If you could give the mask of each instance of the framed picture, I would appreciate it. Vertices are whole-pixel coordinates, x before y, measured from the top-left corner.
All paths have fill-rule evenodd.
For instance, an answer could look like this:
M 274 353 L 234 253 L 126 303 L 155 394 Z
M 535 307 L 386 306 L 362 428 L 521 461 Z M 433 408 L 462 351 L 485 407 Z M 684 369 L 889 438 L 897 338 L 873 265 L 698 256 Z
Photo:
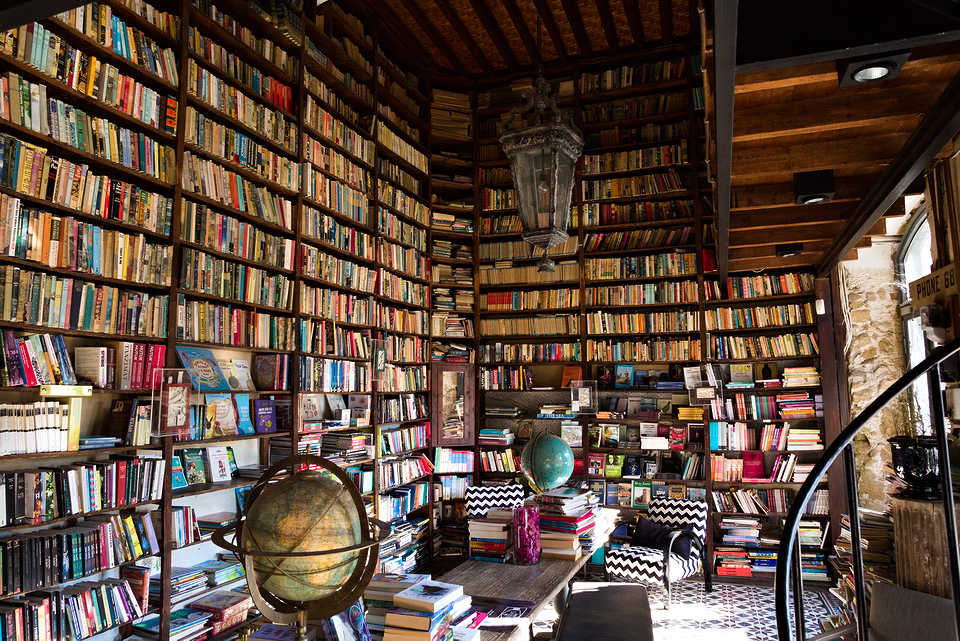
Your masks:
M 191 383 L 186 383 L 167 384 L 161 399 L 161 412 L 165 431 L 172 431 L 185 430 L 189 428 L 189 412 Z
M 613 368 L 610 366 L 599 366 L 597 369 L 597 373 L 598 387 L 601 389 L 612 389 L 614 386 L 614 377 Z
M 618 365 L 615 366 L 615 388 L 620 389 L 629 389 L 632 387 L 634 375 L 634 365 Z

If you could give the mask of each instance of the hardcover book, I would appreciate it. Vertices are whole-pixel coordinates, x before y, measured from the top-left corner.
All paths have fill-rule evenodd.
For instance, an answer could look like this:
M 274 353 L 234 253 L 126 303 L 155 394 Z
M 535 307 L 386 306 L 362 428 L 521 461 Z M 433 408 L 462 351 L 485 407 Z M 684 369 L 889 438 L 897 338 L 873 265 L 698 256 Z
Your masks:
M 220 446 L 206 447 L 207 463 L 209 467 L 209 479 L 211 482 L 228 481 L 231 477 L 231 473 L 228 453 L 226 447 Z
M 232 395 L 230 394 L 206 394 L 206 401 L 208 406 L 215 406 L 215 414 L 212 421 L 209 421 L 205 426 L 204 438 L 212 438 L 220 436 L 237 435 L 237 420 Z
M 394 606 L 427 612 L 436 612 L 463 594 L 463 586 L 435 581 L 424 580 L 417 583 L 396 594 L 394 598 Z
M 254 400 L 254 425 L 256 433 L 271 433 L 277 431 L 276 420 L 275 402 L 272 400 Z
M 188 483 L 190 485 L 202 484 L 208 481 L 204 456 L 204 450 L 200 449 L 185 449 L 181 451 L 183 469 Z
M 178 357 L 185 368 L 192 368 L 196 374 L 192 381 L 196 390 L 203 392 L 230 392 L 230 387 L 212 351 L 208 349 L 177 346 L 176 349 Z
M 171 480 L 173 489 L 183 488 L 189 486 L 183 470 L 180 457 L 176 455 L 172 456 L 171 469 Z

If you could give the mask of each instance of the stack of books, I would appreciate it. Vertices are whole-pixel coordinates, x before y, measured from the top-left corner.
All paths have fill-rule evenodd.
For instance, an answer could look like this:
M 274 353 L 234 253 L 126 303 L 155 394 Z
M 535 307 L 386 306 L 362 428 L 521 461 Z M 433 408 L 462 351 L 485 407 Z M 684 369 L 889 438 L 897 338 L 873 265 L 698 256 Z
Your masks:
M 427 574 L 380 573 L 373 576 L 363 594 L 366 610 L 366 622 L 372 637 L 377 640 L 383 637 L 386 612 L 394 606 L 393 599 L 395 594 L 406 589 L 420 581 L 431 579 L 431 575 Z
M 777 568 L 777 552 L 773 550 L 748 550 L 748 557 L 752 563 L 752 571 L 759 576 L 773 578 Z
M 727 576 L 752 577 L 752 566 L 747 551 L 736 547 L 716 547 L 714 554 L 716 561 L 716 573 L 721 576 Z
M 751 546 L 755 547 L 759 545 L 759 539 L 761 528 L 760 519 L 749 517 L 736 517 L 730 516 L 722 519 L 719 525 L 719 527 L 723 533 L 722 541 L 724 545 Z
M 200 611 L 189 608 L 180 608 L 169 614 L 169 639 L 173 641 L 191 641 L 204 638 L 209 634 L 209 628 L 205 624 L 213 615 L 209 612 Z M 133 625 L 133 629 L 138 634 L 153 639 L 159 639 L 160 615 L 155 614 L 142 619 Z
M 342 431 L 338 432 L 328 432 L 322 435 L 320 454 L 325 457 L 336 456 L 342 457 L 348 464 L 363 461 L 368 459 L 366 447 L 366 438 L 363 432 L 357 431 Z
M 830 579 L 825 561 L 826 558 L 824 554 L 816 552 L 801 551 L 801 576 L 804 581 L 809 581 L 828 582 Z
M 561 487 L 536 495 L 529 503 L 539 506 L 539 522 L 542 541 L 558 540 L 551 535 L 562 535 L 575 538 L 577 546 L 566 550 L 550 547 L 552 544 L 545 545 L 542 554 L 548 558 L 556 558 L 577 559 L 585 549 L 591 549 L 594 543 L 596 518 L 599 511 L 599 500 L 595 494 L 588 489 L 573 487 Z
M 805 367 L 785 367 L 782 374 L 782 387 L 819 387 L 821 380 L 820 374 L 816 367 L 810 366 Z
M 206 576 L 207 585 L 211 587 L 219 586 L 236 580 L 245 576 L 243 565 L 237 561 L 217 560 L 209 560 L 193 566 L 194 568 L 203 571 Z
M 495 417 L 499 416 L 506 417 L 517 417 L 521 415 L 521 411 L 519 407 L 485 407 L 485 414 L 489 417 Z
M 800 520 L 798 527 L 799 541 L 801 549 L 808 548 L 822 549 L 826 545 L 829 526 L 828 520 L 823 524 L 818 520 L 811 520 Z
M 201 535 L 207 535 L 220 528 L 233 522 L 237 519 L 236 513 L 231 511 L 223 511 L 212 514 L 197 517 L 197 523 L 200 529 Z
M 188 604 L 191 609 L 211 613 L 211 618 L 206 621 L 205 629 L 214 635 L 245 621 L 249 611 L 253 604 L 251 596 L 229 591 L 216 591 Z
M 512 431 L 508 428 L 499 429 L 495 428 L 481 428 L 479 432 L 479 445 L 502 445 L 504 446 L 513 444 L 515 437 Z
M 576 418 L 572 411 L 570 404 L 544 404 L 539 407 L 538 418 L 553 419 L 571 419 Z
M 470 607 L 469 597 L 464 598 L 462 586 L 430 580 L 421 580 L 395 594 L 393 600 L 394 606 L 386 611 L 383 637 L 383 641 L 446 641 L 453 638 L 451 628 L 454 610 L 459 610 L 460 615 Z
M 513 511 L 509 509 L 490 510 L 485 517 L 469 519 L 468 523 L 470 556 L 471 560 L 489 561 L 502 563 L 508 561 L 513 556 L 513 548 L 512 525 Z
M 704 414 L 704 407 L 679 406 L 677 409 L 678 415 L 678 419 L 682 421 L 702 421 Z
M 786 420 L 792 420 L 816 418 L 816 410 L 815 401 L 808 392 L 794 392 L 790 393 L 776 394 L 776 402 L 780 417 Z
M 804 428 L 790 427 L 787 437 L 787 445 L 786 449 L 792 451 L 818 451 L 823 449 L 823 445 L 819 428 Z
M 162 583 L 168 580 L 171 584 L 171 598 L 178 601 L 188 596 L 203 591 L 207 588 L 207 579 L 203 570 L 191 567 L 172 567 L 169 576 L 162 577 L 159 575 L 150 577 L 149 593 L 151 603 L 159 603 Z

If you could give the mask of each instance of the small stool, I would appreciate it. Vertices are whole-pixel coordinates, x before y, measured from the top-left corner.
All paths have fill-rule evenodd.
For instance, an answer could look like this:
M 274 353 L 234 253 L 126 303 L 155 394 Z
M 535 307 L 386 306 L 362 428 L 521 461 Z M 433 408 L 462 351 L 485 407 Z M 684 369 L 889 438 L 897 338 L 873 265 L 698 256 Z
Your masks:
M 653 626 L 646 588 L 642 585 L 621 583 L 575 582 L 572 587 L 555 636 L 555 641 L 653 641 Z

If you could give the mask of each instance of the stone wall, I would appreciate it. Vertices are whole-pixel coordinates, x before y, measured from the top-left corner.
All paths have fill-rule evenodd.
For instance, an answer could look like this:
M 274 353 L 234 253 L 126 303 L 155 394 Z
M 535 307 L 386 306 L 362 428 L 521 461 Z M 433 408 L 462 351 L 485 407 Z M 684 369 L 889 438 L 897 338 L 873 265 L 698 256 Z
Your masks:
M 894 256 L 898 243 L 874 245 L 868 253 L 862 250 L 860 259 L 840 264 L 840 273 L 846 296 L 847 343 L 845 353 L 851 420 L 855 417 L 884 390 L 905 372 L 901 335 L 899 308 L 900 292 L 894 269 Z M 882 468 L 885 461 L 889 461 L 890 454 L 886 439 L 895 435 L 899 411 L 895 404 L 888 407 L 862 430 L 854 442 L 860 506 L 883 511 L 887 503 L 885 475 Z

